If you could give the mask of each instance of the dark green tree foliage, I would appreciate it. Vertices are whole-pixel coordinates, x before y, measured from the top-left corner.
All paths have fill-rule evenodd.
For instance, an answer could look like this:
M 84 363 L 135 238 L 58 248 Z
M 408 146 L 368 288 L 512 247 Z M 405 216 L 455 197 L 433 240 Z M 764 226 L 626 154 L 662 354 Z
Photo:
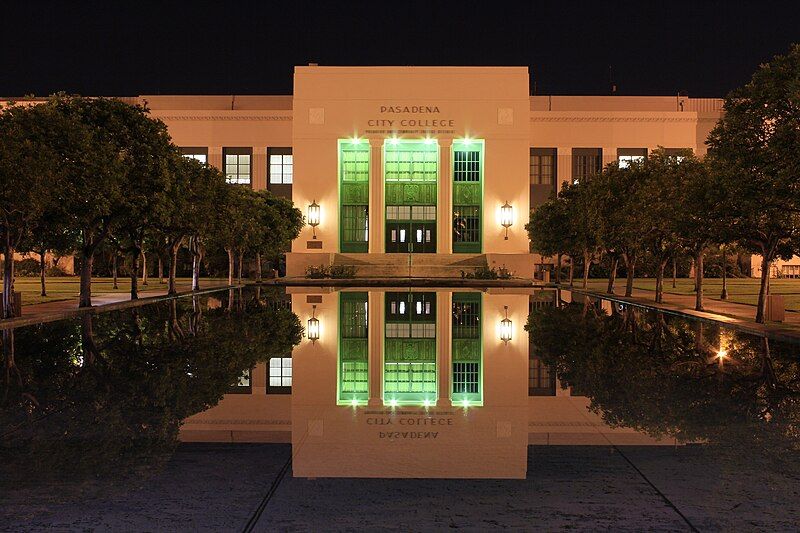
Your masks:
M 258 231 L 253 240 L 252 248 L 256 254 L 256 278 L 261 280 L 261 259 L 264 258 L 274 262 L 282 254 L 290 251 L 292 241 L 297 238 L 304 224 L 302 212 L 289 200 L 275 195 L 265 190 L 257 193 L 259 198 L 258 205 Z
M 724 115 L 708 138 L 709 152 L 716 173 L 721 177 L 717 191 L 719 201 L 724 207 L 727 222 L 742 248 L 762 256 L 762 271 L 756 318 L 756 322 L 763 322 L 770 264 L 777 258 L 790 256 L 797 250 L 798 228 L 798 215 L 800 211 L 800 45 L 794 45 L 786 55 L 774 57 L 771 62 L 760 66 L 746 85 L 731 92 L 725 99 Z
M 63 122 L 48 109 L 38 106 L 12 105 L 0 111 L 0 237 L 4 262 L 2 307 L 4 311 L 2 318 L 13 316 L 13 299 L 14 283 L 13 260 L 15 251 L 25 246 L 26 239 L 30 239 L 39 219 L 47 213 L 62 184 L 58 179 L 51 142 L 64 126 Z
M 530 316 L 526 328 L 534 340 L 533 351 L 553 368 L 563 386 L 572 387 L 573 393 L 590 397 L 590 408 L 612 427 L 630 427 L 656 437 L 673 437 L 681 442 L 702 441 L 740 456 L 758 451 L 774 456 L 783 452 L 789 453 L 792 463 L 796 463 L 798 425 L 800 421 L 797 399 L 800 394 L 800 367 L 793 347 L 705 324 L 642 311 L 635 308 L 616 309 L 610 314 L 601 311 L 599 302 L 588 300 L 561 308 L 537 308 Z M 721 347 L 726 350 L 726 359 L 721 367 L 716 356 Z
M 532 249 L 544 257 L 556 257 L 556 282 L 560 284 L 561 267 L 561 256 L 566 255 L 571 255 L 576 248 L 575 243 L 575 237 L 568 211 L 569 204 L 563 195 L 551 199 L 532 211 L 529 223 L 526 226 Z
M 83 315 L 82 319 L 40 325 L 7 332 L 3 339 L 3 362 L 6 369 L 0 413 L 2 465 L 0 479 L 16 483 L 30 479 L 40 481 L 57 475 L 68 480 L 94 477 L 100 474 L 128 475 L 159 457 L 167 457 L 176 445 L 179 427 L 185 418 L 216 405 L 243 372 L 274 353 L 289 353 L 300 340 L 302 328 L 295 315 L 250 292 L 243 292 L 231 309 L 205 309 L 208 297 L 180 300 L 119 312 Z

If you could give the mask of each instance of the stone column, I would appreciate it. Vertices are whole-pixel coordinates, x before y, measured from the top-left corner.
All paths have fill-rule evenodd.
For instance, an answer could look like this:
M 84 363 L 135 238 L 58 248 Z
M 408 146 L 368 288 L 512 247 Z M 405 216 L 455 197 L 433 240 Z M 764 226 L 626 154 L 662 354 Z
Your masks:
M 438 243 L 437 248 L 437 253 L 442 254 L 452 254 L 452 220 L 453 214 L 452 191 L 452 166 L 451 155 L 452 139 L 439 139 L 439 172 L 437 190 L 437 239 Z
M 452 302 L 452 292 L 448 291 L 439 291 L 437 295 L 437 359 L 438 381 L 437 407 L 451 407 L 451 393 L 452 347 L 452 320 L 451 316 Z
M 384 293 L 377 291 L 369 291 L 368 296 L 368 349 L 369 359 L 368 366 L 369 406 L 383 406 L 382 396 L 383 390 L 383 369 L 384 365 L 383 358 L 384 334 Z
M 384 253 L 383 243 L 384 225 L 384 204 L 383 167 L 382 155 L 383 151 L 383 139 L 375 138 L 369 139 L 370 149 L 369 214 L 369 244 L 368 249 L 369 253 Z

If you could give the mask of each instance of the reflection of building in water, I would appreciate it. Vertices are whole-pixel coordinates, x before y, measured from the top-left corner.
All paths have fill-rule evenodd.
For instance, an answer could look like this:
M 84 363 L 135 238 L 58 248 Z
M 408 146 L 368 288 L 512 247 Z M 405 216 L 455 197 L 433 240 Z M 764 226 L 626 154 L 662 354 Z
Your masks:
M 248 386 L 228 396 L 217 406 L 188 420 L 180 436 L 185 440 L 293 442 L 293 473 L 298 476 L 497 477 L 525 477 L 528 444 L 563 444 L 656 443 L 651 439 L 626 428 L 611 429 L 587 409 L 588 399 L 571 395 L 540 360 L 532 358 L 528 336 L 524 326 L 530 308 L 556 305 L 556 291 L 508 288 L 473 291 L 434 289 L 327 289 L 307 288 L 290 289 L 291 306 L 304 325 L 313 317 L 319 321 L 319 339 L 304 339 L 292 354 L 276 354 L 249 374 Z M 499 325 L 508 316 L 511 337 L 503 341 Z M 569 293 L 562 293 L 562 301 L 569 300 Z

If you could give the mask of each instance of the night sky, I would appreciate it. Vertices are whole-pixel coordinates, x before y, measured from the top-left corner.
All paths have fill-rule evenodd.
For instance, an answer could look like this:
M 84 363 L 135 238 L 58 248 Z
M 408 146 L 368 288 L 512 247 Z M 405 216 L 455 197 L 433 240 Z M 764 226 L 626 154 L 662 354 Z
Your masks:
M 315 62 L 326 65 L 529 65 L 532 94 L 610 94 L 609 64 L 620 94 L 673 95 L 680 91 L 696 97 L 719 97 L 746 81 L 757 66 L 800 40 L 800 2 L 702 2 L 667 2 L 644 0 L 637 2 L 530 2 L 514 8 L 523 2 L 409 2 L 400 0 L 363 3 L 344 0 L 307 3 L 298 1 L 243 3 L 228 1 L 186 3 L 100 2 L 11 0 L 0 9 L 0 96 L 43 95 L 58 91 L 90 95 L 185 94 L 291 94 L 293 66 Z

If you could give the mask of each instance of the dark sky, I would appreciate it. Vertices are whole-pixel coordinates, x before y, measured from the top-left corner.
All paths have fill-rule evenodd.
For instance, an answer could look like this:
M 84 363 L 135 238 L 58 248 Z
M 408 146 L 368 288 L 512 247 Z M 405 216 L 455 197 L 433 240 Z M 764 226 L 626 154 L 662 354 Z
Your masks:
M 745 82 L 758 64 L 800 41 L 800 2 L 741 1 L 711 2 L 666 2 L 647 0 L 636 2 L 508 2 L 377 1 L 364 3 L 342 0 L 308 3 L 296 1 L 245 3 L 231 1 L 179 3 L 112 2 L 8 0 L 0 9 L 0 96 L 45 95 L 59 90 L 87 95 L 186 94 L 291 94 L 293 66 L 316 62 L 322 65 L 528 65 L 538 94 L 609 94 L 609 64 L 621 94 L 671 95 L 683 90 L 691 96 L 723 96 L 728 90 Z

